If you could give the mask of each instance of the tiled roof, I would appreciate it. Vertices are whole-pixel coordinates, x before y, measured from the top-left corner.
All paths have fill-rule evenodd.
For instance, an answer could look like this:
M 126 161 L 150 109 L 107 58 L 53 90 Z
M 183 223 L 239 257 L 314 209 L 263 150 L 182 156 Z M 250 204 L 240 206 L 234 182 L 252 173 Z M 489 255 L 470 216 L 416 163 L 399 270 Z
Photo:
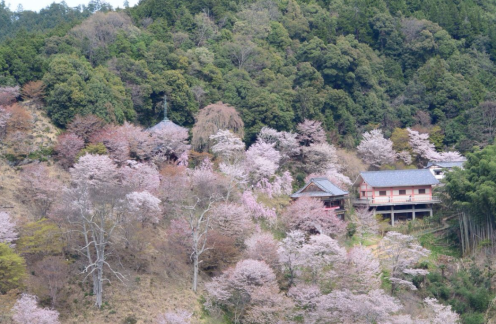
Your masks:
M 349 194 L 347 191 L 343 191 L 326 178 L 311 178 L 309 182 L 299 190 L 290 197 L 297 198 L 305 196 L 310 197 L 318 197 L 341 196 Z M 312 182 L 323 191 L 317 191 L 303 192 Z
M 379 171 L 361 172 L 359 178 L 361 177 L 367 184 L 373 187 L 388 187 L 426 185 L 436 185 L 440 183 L 428 169 L 410 169 L 408 170 L 395 170 Z M 358 180 L 354 185 L 359 185 Z
M 436 162 L 430 161 L 429 163 L 428 161 L 427 167 L 436 166 L 438 166 L 442 168 L 451 168 L 456 167 L 463 168 L 463 165 L 465 161 L 460 161 L 442 162 L 444 161 Z
M 182 127 L 169 120 L 162 120 L 161 122 L 148 129 L 148 131 L 152 132 L 157 131 L 168 128 L 182 128 Z

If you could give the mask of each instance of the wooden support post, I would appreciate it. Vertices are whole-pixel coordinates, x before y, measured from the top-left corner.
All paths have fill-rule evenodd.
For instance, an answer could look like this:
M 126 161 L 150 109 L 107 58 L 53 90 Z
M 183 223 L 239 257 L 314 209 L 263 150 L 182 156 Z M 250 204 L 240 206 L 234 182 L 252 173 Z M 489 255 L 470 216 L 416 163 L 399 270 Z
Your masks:
M 394 228 L 395 223 L 394 225 L 394 206 L 391 206 L 391 223 Z

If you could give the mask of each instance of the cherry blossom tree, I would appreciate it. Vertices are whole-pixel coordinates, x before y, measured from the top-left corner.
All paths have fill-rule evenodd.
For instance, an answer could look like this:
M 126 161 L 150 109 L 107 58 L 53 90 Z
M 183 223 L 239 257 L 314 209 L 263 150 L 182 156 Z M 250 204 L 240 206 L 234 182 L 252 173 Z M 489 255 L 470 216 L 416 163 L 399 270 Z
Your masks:
M 156 323 L 159 324 L 186 324 L 190 323 L 191 318 L 193 314 L 190 312 L 182 309 L 171 312 L 167 312 L 158 316 Z
M 326 135 L 324 130 L 322 127 L 322 123 L 318 121 L 310 120 L 305 119 L 304 121 L 297 126 L 298 134 L 299 132 L 298 139 L 304 146 L 310 146 L 311 144 L 315 144 L 322 143 L 326 142 Z
M 148 193 L 142 192 L 139 196 L 125 197 L 131 193 L 129 187 L 122 184 L 119 170 L 114 162 L 108 156 L 87 154 L 81 157 L 70 171 L 71 177 L 71 185 L 64 190 L 63 204 L 62 208 L 73 231 L 78 231 L 82 239 L 82 243 L 79 249 L 86 261 L 83 272 L 93 279 L 93 293 L 96 297 L 95 304 L 101 308 L 103 293 L 103 281 L 110 281 L 105 275 L 106 268 L 120 280 L 125 280 L 124 275 L 112 268 L 108 261 L 108 248 L 115 240 L 119 233 L 118 229 L 131 218 L 140 219 L 147 209 L 146 213 L 158 211 L 158 199 L 152 199 Z M 134 212 L 142 215 L 128 215 Z
M 459 315 L 451 310 L 451 306 L 446 306 L 439 303 L 435 298 L 431 298 L 427 297 L 424 301 L 429 309 L 430 309 L 432 313 L 429 319 L 429 324 L 441 324 L 454 323 L 452 324 L 460 323 L 460 319 Z
M 221 129 L 216 133 L 210 136 L 210 140 L 215 144 L 211 148 L 212 152 L 217 155 L 221 157 L 226 162 L 234 163 L 239 160 L 245 148 L 245 145 L 240 138 L 230 131 Z
M 1 137 L 5 136 L 7 129 L 8 122 L 11 116 L 11 113 L 7 111 L 4 107 L 0 105 L 0 137 Z
M 346 222 L 340 220 L 333 211 L 325 210 L 323 202 L 318 199 L 306 197 L 301 197 L 286 208 L 281 218 L 289 230 L 301 230 L 310 233 L 319 233 L 334 236 L 338 236 L 344 233 L 347 225 Z
M 8 87 L 0 87 L 0 106 L 7 106 L 13 104 L 20 95 L 20 90 L 19 86 L 10 87 L 6 86 Z
M 283 131 L 281 132 L 269 127 L 263 127 L 257 136 L 257 141 L 263 142 L 269 144 L 275 144 L 275 149 L 279 151 L 281 155 L 281 166 L 288 162 L 291 158 L 296 156 L 300 154 L 300 150 L 299 143 L 297 139 L 298 134 Z
M 16 224 L 12 219 L 8 213 L 1 211 L 0 212 L 0 243 L 4 243 L 9 244 L 12 246 L 12 242 L 16 241 L 18 238 L 18 234 L 16 228 Z
M 120 127 L 111 125 L 103 128 L 99 131 L 91 136 L 90 141 L 95 144 L 96 143 L 103 143 L 106 148 L 107 148 L 109 157 L 115 162 L 120 165 L 126 161 L 130 159 L 130 153 L 129 144 L 126 137 L 123 135 Z
M 273 235 L 267 232 L 256 232 L 246 240 L 245 239 L 246 250 L 245 254 L 246 258 L 261 261 L 263 261 L 271 267 L 275 271 L 279 271 L 278 242 L 274 239 Z
M 224 200 L 224 187 L 220 178 L 214 173 L 207 169 L 199 168 L 190 172 L 188 182 L 190 193 L 184 200 L 181 205 L 182 212 L 182 219 L 188 224 L 189 230 L 189 237 L 190 257 L 193 264 L 193 278 L 192 287 L 193 291 L 197 291 L 199 267 L 202 254 L 209 248 L 207 244 L 212 221 L 215 203 Z
M 440 155 L 436 152 L 434 144 L 429 141 L 429 133 L 422 134 L 417 131 L 412 130 L 408 127 L 407 129 L 409 137 L 409 143 L 412 148 L 413 152 L 422 158 L 429 160 L 436 161 L 440 161 Z
M 371 290 L 380 288 L 381 282 L 380 283 L 381 268 L 378 259 L 374 256 L 370 250 L 362 246 L 355 246 L 348 253 L 346 262 L 347 266 L 343 268 L 344 273 L 340 274 L 344 284 L 343 287 L 357 293 L 367 293 Z
M 143 228 L 146 223 L 158 223 L 161 210 L 160 203 L 162 202 L 157 198 L 145 190 L 140 192 L 133 192 L 126 195 L 127 207 L 131 215 L 133 215 L 135 219 L 142 223 Z
M 249 213 L 243 205 L 228 202 L 217 204 L 214 208 L 212 218 L 212 227 L 224 235 L 236 238 L 243 238 L 249 233 L 253 226 Z
M 277 216 L 275 210 L 267 207 L 257 201 L 256 197 L 254 195 L 251 191 L 245 191 L 242 196 L 242 200 L 243 204 L 248 210 L 251 214 L 254 219 L 264 219 L 268 221 L 272 225 L 276 222 Z
M 412 162 L 412 157 L 410 153 L 411 152 L 405 151 L 400 151 L 402 152 L 398 152 L 396 156 L 396 159 L 402 161 L 407 165 L 410 165 Z
M 270 144 L 262 142 L 255 142 L 246 152 L 246 167 L 249 172 L 254 183 L 256 183 L 263 178 L 269 178 L 273 176 L 279 167 L 279 164 L 281 157 L 280 153 L 274 148 L 275 144 Z
M 390 280 L 392 285 L 391 292 L 393 293 L 399 285 L 414 290 L 418 290 L 411 281 L 407 279 L 408 276 L 425 275 L 429 274 L 427 270 L 419 269 L 414 268 L 418 261 L 430 254 L 430 251 L 422 247 L 414 237 L 409 235 L 405 235 L 397 232 L 391 231 L 386 234 L 379 244 L 379 258 L 383 266 L 387 268 L 390 272 Z
M 367 233 L 372 234 L 377 234 L 379 229 L 379 225 L 373 210 L 369 210 L 369 208 L 365 207 L 359 207 L 355 209 L 355 215 L 357 219 L 358 227 L 357 229 L 362 236 Z
M 287 234 L 286 238 L 283 239 L 278 250 L 279 257 L 279 261 L 281 265 L 283 270 L 286 274 L 288 280 L 288 284 L 290 287 L 294 285 L 296 279 L 300 273 L 299 266 L 301 263 L 302 256 L 301 251 L 302 248 L 305 243 L 305 235 L 303 231 L 295 230 L 297 231 L 292 231 Z
M 303 147 L 302 151 L 303 157 L 303 169 L 308 173 L 324 173 L 328 170 L 333 169 L 338 170 L 339 166 L 337 160 L 337 156 L 335 147 L 327 143 L 316 143 L 318 144 L 313 144 L 307 147 Z
M 307 314 L 312 318 L 314 322 L 327 323 L 341 323 L 345 324 L 360 323 L 380 323 L 388 320 L 391 316 L 403 308 L 397 299 L 387 295 L 383 290 L 373 290 L 366 294 L 354 294 L 348 290 L 335 290 L 330 293 L 322 296 L 317 299 L 315 311 Z
M 393 149 L 393 143 L 390 139 L 385 139 L 383 135 L 382 130 L 376 129 L 369 132 L 362 133 L 363 138 L 357 148 L 358 155 L 362 158 L 364 162 L 371 165 L 375 167 L 379 167 L 385 164 L 391 164 L 395 161 L 396 157 L 396 153 Z
M 273 198 L 273 196 L 290 195 L 293 190 L 292 186 L 293 178 L 289 171 L 285 171 L 282 175 L 275 175 L 273 181 L 271 182 L 266 178 L 262 178 L 256 185 L 257 190 L 266 194 L 269 198 Z
M 346 250 L 339 246 L 338 242 L 332 238 L 326 235 L 311 235 L 308 242 L 303 245 L 300 252 L 301 254 L 298 265 L 303 272 L 304 275 L 314 284 L 327 277 L 332 277 L 336 275 L 336 270 L 341 268 L 346 258 Z
M 189 136 L 188 129 L 168 122 L 166 126 L 151 131 L 152 139 L 149 145 L 154 162 L 155 161 L 159 163 L 168 162 L 176 163 L 180 158 L 183 162 L 186 154 L 186 157 L 191 147 L 187 141 Z
M 59 318 L 59 314 L 57 311 L 38 307 L 37 302 L 36 296 L 25 294 L 23 294 L 17 301 L 12 310 L 13 314 L 12 318 L 16 324 L 60 324 Z
M 458 152 L 456 151 L 447 151 L 449 152 L 444 152 L 440 153 L 439 161 L 449 162 L 458 161 L 463 161 L 467 160 Z
M 74 164 L 76 157 L 80 150 L 84 148 L 84 140 L 74 134 L 70 133 L 64 133 L 58 137 L 58 142 L 55 148 L 55 152 L 57 152 L 57 157 L 61 164 L 65 168 L 69 168 Z
M 138 191 L 142 191 L 146 190 L 151 192 L 155 192 L 159 188 L 160 184 L 160 175 L 155 165 L 147 163 L 139 163 L 135 161 L 127 160 L 125 166 L 121 167 L 119 171 L 122 176 L 122 181 L 124 185 L 129 186 L 131 190 Z
M 37 211 L 37 216 L 40 218 L 47 217 L 48 212 L 59 196 L 62 186 L 59 180 L 51 176 L 49 171 L 45 164 L 40 163 L 36 164 L 30 164 L 24 167 L 20 176 L 22 189 L 21 190 L 23 196 L 23 200 L 27 201 L 33 205 L 33 209 Z
M 278 250 L 280 262 L 288 280 L 288 285 L 291 286 L 298 280 L 309 281 L 316 285 L 320 280 L 324 280 L 336 276 L 336 270 L 344 265 L 346 258 L 346 250 L 339 246 L 337 241 L 326 235 L 312 235 L 306 242 L 304 233 L 300 231 L 293 231 L 288 233 L 286 238 L 282 242 Z
M 239 261 L 236 266 L 225 271 L 221 276 L 214 278 L 212 282 L 206 284 L 206 288 L 208 295 L 206 306 L 210 308 L 222 307 L 228 309 L 233 316 L 233 321 L 236 323 L 244 322 L 251 323 L 275 323 L 284 316 L 285 311 L 292 308 L 292 304 L 289 300 L 279 293 L 279 289 L 274 272 L 265 262 L 248 259 Z

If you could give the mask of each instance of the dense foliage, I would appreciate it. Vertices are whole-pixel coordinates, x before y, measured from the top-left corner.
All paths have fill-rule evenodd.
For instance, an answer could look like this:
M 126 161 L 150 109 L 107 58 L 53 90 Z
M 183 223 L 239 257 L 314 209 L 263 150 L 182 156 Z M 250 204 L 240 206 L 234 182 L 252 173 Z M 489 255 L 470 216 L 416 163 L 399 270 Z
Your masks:
M 24 11 L 12 12 L 2 3 L 0 16 L 10 27 L 2 30 L 6 39 L 0 47 L 0 84 L 13 85 L 43 79 L 47 86 L 47 109 L 55 122 L 63 127 L 77 114 L 93 113 L 108 121 L 137 120 L 148 126 L 161 118 L 163 94 L 169 97 L 170 118 L 181 125 L 192 126 L 197 109 L 219 101 L 235 106 L 240 113 L 246 128 L 246 139 L 249 143 L 264 125 L 280 130 L 290 130 L 306 118 L 321 120 L 334 141 L 350 147 L 358 145 L 358 135 L 380 125 L 387 139 L 396 127 L 418 126 L 430 133 L 438 148 L 455 145 L 463 151 L 492 142 L 495 126 L 496 95 L 493 20 L 496 10 L 493 2 L 443 1 L 406 2 L 397 0 L 364 2 L 295 1 L 170 1 L 144 0 L 137 7 L 109 13 L 109 6 L 96 1 L 77 10 L 61 5 L 53 5 L 39 13 Z M 101 11 L 77 25 L 97 9 Z

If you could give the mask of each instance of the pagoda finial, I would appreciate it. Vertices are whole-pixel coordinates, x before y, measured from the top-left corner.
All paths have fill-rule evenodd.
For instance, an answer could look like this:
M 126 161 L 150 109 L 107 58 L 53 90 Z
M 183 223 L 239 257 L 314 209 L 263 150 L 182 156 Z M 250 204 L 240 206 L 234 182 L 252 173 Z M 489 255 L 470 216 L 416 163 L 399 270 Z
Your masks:
M 164 121 L 168 121 L 169 120 L 167 116 L 167 97 L 168 96 L 164 95 L 163 103 L 164 113 Z

